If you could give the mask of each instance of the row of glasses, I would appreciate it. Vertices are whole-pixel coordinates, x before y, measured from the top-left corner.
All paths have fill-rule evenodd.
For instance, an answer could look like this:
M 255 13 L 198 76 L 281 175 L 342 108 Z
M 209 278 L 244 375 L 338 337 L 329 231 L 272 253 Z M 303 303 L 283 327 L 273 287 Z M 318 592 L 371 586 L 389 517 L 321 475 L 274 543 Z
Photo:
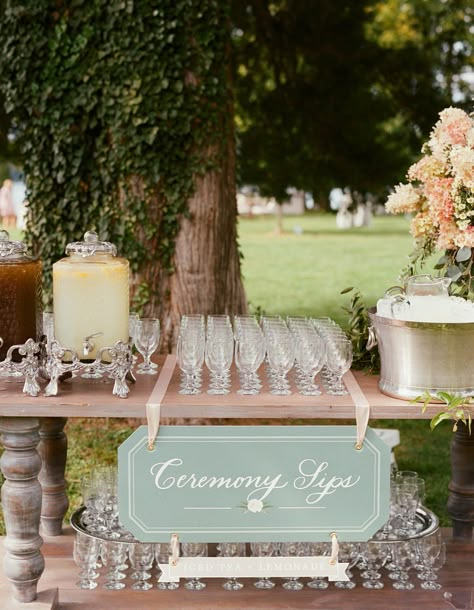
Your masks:
M 287 376 L 289 372 L 293 367 L 295 362 L 295 345 L 293 337 L 285 321 L 279 316 L 262 316 L 261 320 L 262 328 L 264 333 L 267 353 L 267 364 L 268 362 L 267 375 L 271 394 L 276 395 L 288 395 L 292 394 Z
M 232 326 L 229 315 L 208 315 L 207 320 L 205 354 L 205 362 L 209 372 L 209 388 L 206 393 L 213 395 L 224 395 L 230 393 L 231 380 L 230 371 L 233 360 L 234 352 L 234 336 Z
M 321 370 L 326 362 L 326 349 L 324 341 L 314 327 L 309 319 L 298 317 L 287 317 L 287 323 L 294 340 L 296 363 L 295 370 L 297 387 L 300 393 L 304 395 L 322 395 L 319 387 L 315 382 L 315 377 Z
M 205 345 L 206 341 L 205 332 L 205 320 L 203 315 L 184 315 L 181 319 L 179 332 L 177 342 L 177 362 L 181 372 L 181 384 L 179 392 L 181 394 L 187 395 L 200 394 L 202 385 L 202 371 L 205 355 Z
M 262 385 L 258 373 L 258 371 L 265 358 L 266 350 L 265 339 L 261 328 L 254 316 L 236 316 L 234 319 L 235 363 L 239 376 L 241 388 L 236 393 L 244 395 L 254 395 L 260 392 Z
M 423 590 L 438 591 L 442 586 L 437 580 L 439 571 L 446 562 L 446 549 L 439 530 L 428 536 L 389 543 L 372 540 L 365 543 L 340 543 L 339 561 L 348 564 L 347 573 L 349 581 L 335 581 L 335 587 L 341 589 L 351 589 L 355 587 L 352 570 L 357 566 L 364 588 L 371 590 L 381 589 L 385 587 L 382 577 L 382 568 L 386 571 L 395 589 L 409 591 L 415 589 L 415 584 L 409 580 L 410 571 L 415 569 Z M 151 571 L 156 561 L 157 575 L 156 588 L 163 590 L 172 590 L 179 587 L 179 583 L 158 581 L 161 574 L 159 566 L 169 562 L 170 547 L 169 543 L 130 543 L 111 540 L 101 540 L 77 532 L 73 554 L 74 560 L 80 571 L 78 587 L 84 589 L 95 589 L 102 565 L 106 570 L 104 588 L 111 590 L 120 590 L 126 587 L 124 580 L 128 577 L 135 582 L 131 589 L 145 591 L 153 588 Z M 316 556 L 330 556 L 330 543 L 285 542 L 281 543 L 255 542 L 250 545 L 252 555 L 260 557 L 280 556 L 285 557 Z M 304 582 L 298 577 L 284 577 L 282 587 L 291 591 L 300 591 L 306 586 L 315 589 L 324 589 L 330 586 L 326 578 L 315 577 Z M 218 555 L 224 557 L 244 557 L 246 552 L 246 543 L 222 543 L 217 546 Z M 181 555 L 185 557 L 208 557 L 208 545 L 204 543 L 181 543 Z M 199 577 L 186 578 L 185 589 L 199 591 L 207 586 Z M 232 576 L 222 584 L 223 588 L 229 591 L 239 591 L 244 585 Z M 272 589 L 276 583 L 267 577 L 261 577 L 253 583 L 257 589 Z
M 352 350 L 352 344 L 345 333 L 336 322 L 329 318 L 317 318 L 311 320 L 314 327 L 325 342 L 326 356 L 325 366 L 322 371 L 322 377 L 327 393 L 331 395 L 343 396 L 348 394 L 343 382 L 343 376 L 351 368 L 353 355 Z

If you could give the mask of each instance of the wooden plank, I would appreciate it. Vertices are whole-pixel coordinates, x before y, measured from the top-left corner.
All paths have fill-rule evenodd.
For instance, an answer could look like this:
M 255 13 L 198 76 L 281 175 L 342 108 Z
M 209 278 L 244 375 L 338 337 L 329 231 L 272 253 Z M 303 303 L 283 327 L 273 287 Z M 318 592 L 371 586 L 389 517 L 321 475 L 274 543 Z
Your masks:
M 270 392 L 265 375 L 261 370 L 263 388 L 260 394 L 253 396 L 244 396 L 236 393 L 239 388 L 237 372 L 233 368 L 231 394 L 216 396 L 207 394 L 208 380 L 207 368 L 203 372 L 203 391 L 200 395 L 184 396 L 179 394 L 180 372 L 176 367 L 161 406 L 161 417 L 175 419 L 187 418 L 212 419 L 230 418 L 279 419 L 354 419 L 354 401 L 351 395 L 342 397 L 324 393 L 320 396 L 304 396 L 298 393 L 293 385 L 293 393 L 288 396 L 274 396 Z M 120 399 L 111 395 L 112 384 L 79 379 L 62 383 L 60 395 L 56 397 L 39 396 L 34 399 L 21 393 L 21 384 L 0 380 L 0 416 L 39 417 L 98 417 L 143 418 L 146 413 L 145 407 L 157 381 L 157 376 L 137 376 L 137 384 L 132 386 L 128 399 Z M 437 406 L 429 406 L 424 415 L 419 406 L 381 394 L 377 387 L 378 377 L 355 371 L 354 377 L 369 403 L 372 419 L 429 419 L 439 411 Z M 162 367 L 165 356 L 160 356 L 157 360 Z
M 385 588 L 379 591 L 369 591 L 361 586 L 360 578 L 356 577 L 357 587 L 350 591 L 338 590 L 332 583 L 326 591 L 316 591 L 306 588 L 299 592 L 288 592 L 281 587 L 281 581 L 277 580 L 277 586 L 271 591 L 259 591 L 254 588 L 251 579 L 244 579 L 245 588 L 237 592 L 227 592 L 223 590 L 221 580 L 207 580 L 207 588 L 200 592 L 187 591 L 181 586 L 177 591 L 160 591 L 155 588 L 146 592 L 135 592 L 130 589 L 131 580 L 126 579 L 127 588 L 117 592 L 107 591 L 102 588 L 103 578 L 99 579 L 99 587 L 92 591 L 81 591 L 75 585 L 78 571 L 71 558 L 73 538 L 70 528 L 65 536 L 53 538 L 46 537 L 43 549 L 46 560 L 46 570 L 40 584 L 41 593 L 59 587 L 60 609 L 67 610 L 85 609 L 96 610 L 112 607 L 116 610 L 143 610 L 153 608 L 208 610 L 212 608 L 235 609 L 247 608 L 254 610 L 265 608 L 275 610 L 286 608 L 298 609 L 321 608 L 332 610 L 379 610 L 388 606 L 392 610 L 428 610 L 449 608 L 443 596 L 446 591 L 452 594 L 452 602 L 456 608 L 469 608 L 474 585 L 474 543 L 454 543 L 450 541 L 451 530 L 444 530 L 448 551 L 448 560 L 440 575 L 440 581 L 445 587 L 437 592 L 424 591 L 419 586 L 419 582 L 412 574 L 410 580 L 416 584 L 414 591 L 400 592 L 394 589 L 390 580 L 384 576 Z M 13 610 L 2 582 L 0 574 L 0 609 Z M 36 610 L 32 604 L 24 607 Z

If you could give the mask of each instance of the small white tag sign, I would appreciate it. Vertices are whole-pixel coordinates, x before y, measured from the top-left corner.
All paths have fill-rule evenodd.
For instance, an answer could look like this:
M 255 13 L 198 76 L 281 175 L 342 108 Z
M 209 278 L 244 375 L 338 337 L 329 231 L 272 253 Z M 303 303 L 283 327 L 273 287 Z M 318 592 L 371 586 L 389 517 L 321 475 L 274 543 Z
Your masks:
M 349 563 L 339 563 L 331 564 L 329 556 L 313 556 L 311 557 L 213 557 L 209 558 L 197 557 L 179 557 L 175 565 L 169 564 L 158 564 L 161 571 L 159 582 L 179 582 L 180 578 L 227 578 L 238 577 L 242 578 L 267 577 L 327 577 L 329 581 L 349 581 L 346 571 Z

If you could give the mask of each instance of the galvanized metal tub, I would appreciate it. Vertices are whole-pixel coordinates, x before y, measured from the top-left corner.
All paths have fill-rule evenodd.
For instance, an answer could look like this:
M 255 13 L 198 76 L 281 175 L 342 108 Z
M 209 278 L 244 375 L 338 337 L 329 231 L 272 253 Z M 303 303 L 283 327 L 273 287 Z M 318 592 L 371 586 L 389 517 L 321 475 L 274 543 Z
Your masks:
M 411 400 L 427 391 L 433 394 L 442 391 L 461 396 L 474 396 L 474 323 L 434 323 L 412 322 L 391 319 L 377 315 L 375 307 L 369 309 L 369 316 L 380 354 L 381 364 L 381 373 L 378 388 L 384 393 L 393 397 Z

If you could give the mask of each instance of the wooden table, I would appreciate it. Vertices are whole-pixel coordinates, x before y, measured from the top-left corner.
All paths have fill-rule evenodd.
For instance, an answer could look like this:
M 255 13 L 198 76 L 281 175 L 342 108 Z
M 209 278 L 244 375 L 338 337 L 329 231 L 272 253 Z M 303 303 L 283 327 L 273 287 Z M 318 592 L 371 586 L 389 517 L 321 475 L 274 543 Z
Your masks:
M 369 405 L 372 419 L 430 419 L 440 408 L 430 405 L 424 414 L 420 406 L 385 396 L 377 390 L 377 378 L 357 372 L 348 374 L 347 382 L 352 392 L 349 396 L 337 397 L 324 394 L 318 397 L 296 395 L 284 396 L 271 396 L 266 385 L 258 396 L 241 396 L 236 394 L 237 384 L 235 373 L 231 395 L 211 396 L 205 393 L 194 396 L 178 395 L 179 373 L 174 366 L 174 356 L 160 358 L 161 372 L 159 378 L 140 375 L 127 400 L 112 397 L 110 384 L 74 379 L 62 384 L 59 396 L 33 398 L 23 395 L 19 384 L 0 381 L 0 436 L 5 449 L 0 464 L 5 480 L 2 490 L 2 502 L 6 527 L 4 571 L 12 586 L 14 598 L 21 602 L 32 602 L 36 597 L 37 585 L 44 569 L 44 560 L 40 550 L 43 541 L 39 533 L 40 521 L 43 535 L 56 536 L 62 532 L 63 518 L 68 506 L 64 475 L 67 453 L 67 441 L 64 429 L 68 417 L 99 417 L 144 418 L 150 397 L 161 403 L 161 416 L 169 420 L 241 418 L 250 419 L 354 419 L 355 405 Z M 454 537 L 471 538 L 474 519 L 474 443 L 461 426 L 452 445 L 453 476 L 450 486 L 449 510 L 454 522 Z M 165 377 L 172 374 L 169 386 Z

